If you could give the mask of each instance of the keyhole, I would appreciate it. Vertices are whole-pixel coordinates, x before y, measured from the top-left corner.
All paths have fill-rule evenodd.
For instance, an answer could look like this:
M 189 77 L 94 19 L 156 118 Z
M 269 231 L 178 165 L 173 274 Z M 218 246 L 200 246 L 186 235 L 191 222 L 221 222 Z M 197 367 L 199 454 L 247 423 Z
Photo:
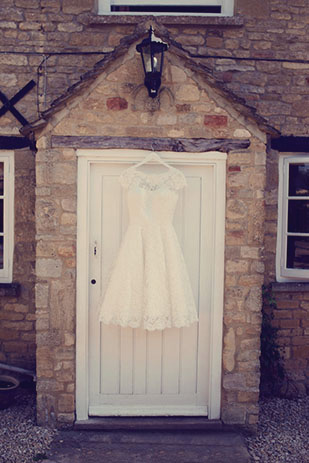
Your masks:
M 94 279 L 92 279 L 91 282 L 91 284 L 95 285 L 96 284 L 96 280 Z

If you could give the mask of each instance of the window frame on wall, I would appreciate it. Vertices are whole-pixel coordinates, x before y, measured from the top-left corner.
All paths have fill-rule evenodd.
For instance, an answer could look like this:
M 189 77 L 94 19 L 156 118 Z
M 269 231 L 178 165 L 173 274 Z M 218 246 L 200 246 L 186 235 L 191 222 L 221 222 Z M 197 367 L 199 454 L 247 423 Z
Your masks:
M 0 200 L 3 204 L 3 231 L 0 230 L 0 236 L 3 236 L 3 268 L 0 268 L 0 283 L 11 283 L 13 275 L 13 261 L 14 239 L 14 151 L 4 151 L 0 150 L 0 163 L 3 163 L 3 170 L 4 188 L 0 192 Z
M 233 16 L 234 12 L 234 0 L 196 0 L 192 1 L 184 0 L 98 0 L 98 15 L 154 15 L 187 16 Z M 176 6 L 181 6 L 187 7 L 198 6 L 203 7 L 208 6 L 221 7 L 221 12 L 196 13 L 192 12 L 158 12 L 146 11 L 142 12 L 124 11 L 112 11 L 112 5 L 118 6 L 121 5 L 127 6 L 131 5 L 142 6 L 150 6 L 154 4 L 157 6 Z
M 308 164 L 308 170 L 309 168 L 309 153 L 299 154 L 298 152 L 297 155 L 293 154 L 281 155 L 279 159 L 279 177 L 278 200 L 278 216 L 277 239 L 276 262 L 276 278 L 278 282 L 309 282 L 309 269 L 294 268 L 288 267 L 288 238 L 299 237 L 309 237 L 309 232 L 288 231 L 289 217 L 289 201 L 309 201 L 309 195 L 302 195 L 290 194 L 289 189 L 289 184 L 290 166 L 293 164 Z

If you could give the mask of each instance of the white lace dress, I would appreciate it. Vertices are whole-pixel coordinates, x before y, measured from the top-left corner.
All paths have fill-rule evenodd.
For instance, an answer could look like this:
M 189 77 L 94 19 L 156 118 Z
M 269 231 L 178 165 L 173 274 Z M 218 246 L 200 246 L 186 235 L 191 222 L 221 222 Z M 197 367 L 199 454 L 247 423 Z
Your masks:
M 129 215 L 129 225 L 124 237 L 104 296 L 99 305 L 100 321 L 106 324 L 115 324 L 124 327 L 141 327 L 147 330 L 160 330 L 170 327 L 185 327 L 197 321 L 197 313 L 190 282 L 181 248 L 176 235 L 172 222 L 178 198 L 178 190 L 186 186 L 186 181 L 183 173 L 175 168 L 171 168 L 162 174 L 146 174 L 132 167 L 122 173 L 119 179 L 121 185 L 126 190 Z

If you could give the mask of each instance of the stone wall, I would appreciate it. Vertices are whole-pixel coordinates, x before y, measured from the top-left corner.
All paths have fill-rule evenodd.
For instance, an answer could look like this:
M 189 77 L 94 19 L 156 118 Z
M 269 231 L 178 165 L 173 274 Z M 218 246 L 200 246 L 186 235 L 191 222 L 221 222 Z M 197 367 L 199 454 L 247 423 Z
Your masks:
M 184 21 L 168 18 L 159 19 L 168 29 L 172 37 L 194 54 L 201 55 L 200 62 L 214 69 L 216 75 L 231 89 L 253 106 L 273 125 L 286 134 L 302 135 L 308 134 L 309 120 L 309 62 L 302 62 L 309 59 L 307 40 L 309 25 L 309 7 L 306 0 L 296 0 L 292 2 L 273 0 L 265 0 L 258 8 L 255 0 L 236 0 L 235 12 L 243 19 L 235 22 L 208 18 L 201 20 L 189 18 Z M 95 14 L 95 0 L 80 0 L 73 2 L 69 0 L 2 0 L 0 15 L 0 51 L 7 52 L 0 55 L 1 73 L 1 90 L 11 96 L 31 79 L 39 80 L 38 102 L 35 89 L 16 106 L 31 120 L 36 117 L 38 107 L 42 111 L 71 84 L 79 80 L 80 75 L 90 69 L 92 65 L 119 44 L 121 38 L 133 32 L 141 17 L 130 19 L 126 18 L 111 21 L 105 20 Z M 0 133 L 16 133 L 18 125 L 14 119 L 7 115 L 0 119 Z M 52 54 L 72 51 L 71 55 Z M 103 53 L 98 55 L 85 53 Z
M 259 373 L 259 339 L 261 319 L 261 290 L 264 268 L 262 260 L 266 147 L 266 138 L 255 125 L 236 112 L 233 105 L 207 85 L 202 75 L 195 73 L 176 56 L 170 55 L 166 61 L 164 80 L 168 90 L 163 90 L 156 101 L 149 100 L 146 88 L 140 85 L 134 46 L 124 56 L 111 63 L 102 73 L 98 79 L 51 118 L 47 127 L 38 135 L 36 216 L 37 220 L 37 282 L 36 303 L 37 307 L 38 383 L 38 419 L 41 424 L 55 420 L 59 426 L 70 425 L 74 419 L 75 299 L 76 189 L 76 159 L 74 149 L 51 148 L 51 135 L 100 135 L 162 137 L 183 137 L 248 138 L 251 144 L 249 149 L 229 152 L 228 159 L 226 237 L 226 257 L 222 417 L 228 423 L 255 425 L 258 417 Z
M 15 154 L 15 238 L 13 270 L 13 282 L 17 282 L 20 286 L 16 294 L 13 289 L 1 289 L 0 310 L 0 361 L 9 364 L 31 369 L 35 369 L 35 317 L 34 288 L 35 276 L 34 272 L 35 254 L 35 223 L 34 219 L 35 201 L 35 166 L 33 153 L 27 150 L 18 150 Z
M 290 396 L 295 396 L 308 394 L 309 390 L 309 379 L 308 375 L 309 367 L 309 290 L 307 284 L 285 283 L 274 283 L 276 280 L 276 270 L 275 266 L 276 260 L 278 191 L 278 162 L 280 154 L 275 151 L 269 151 L 267 158 L 266 206 L 265 237 L 265 284 L 270 285 L 277 306 L 273 310 L 273 314 L 274 318 L 272 324 L 278 329 L 277 334 L 284 367 L 286 371 L 288 384 L 282 392 Z
M 76 289 L 75 285 L 76 269 L 76 158 L 74 150 L 50 150 L 39 141 L 38 146 L 36 173 L 37 177 L 36 217 L 37 223 L 36 266 L 36 304 L 37 322 L 36 326 L 37 356 L 37 402 L 38 422 L 42 424 L 51 423 L 57 420 L 63 425 L 74 421 L 75 361 L 75 299 Z
M 285 369 L 287 374 L 287 382 L 281 392 L 290 397 L 303 396 L 309 394 L 309 291 L 303 288 L 304 285 L 290 284 L 272 284 L 272 290 L 276 303 L 276 307 L 273 311 L 274 319 L 272 323 L 278 330 L 278 342 L 281 351 Z
M 267 0 L 257 7 L 255 0 L 236 0 L 236 12 L 244 17 L 242 21 L 206 19 L 202 21 L 190 20 L 184 23 L 170 18 L 162 20 L 172 37 L 193 54 L 203 55 L 197 61 L 210 67 L 224 84 L 242 97 L 273 125 L 287 134 L 308 135 L 309 63 L 309 50 L 307 46 L 309 8 L 306 0 L 283 1 Z M 122 38 L 135 30 L 137 20 L 126 20 L 114 25 L 95 16 L 95 0 L 2 0 L 0 15 L 0 52 L 0 72 L 1 90 L 10 98 L 31 79 L 35 79 L 39 85 L 15 106 L 31 121 L 70 85 L 107 53 L 112 51 Z M 235 296 L 231 309 L 234 326 L 226 326 L 225 339 L 228 346 L 224 351 L 229 380 L 225 383 L 226 403 L 235 401 L 238 394 L 246 396 L 247 390 L 235 392 L 245 377 L 250 383 L 250 374 L 241 372 L 241 361 L 254 371 L 256 367 L 257 350 L 253 346 L 250 354 L 254 359 L 236 360 L 238 349 L 245 347 L 249 330 L 237 325 L 237 316 L 245 326 L 252 317 L 258 323 L 259 311 L 244 315 L 240 300 L 250 298 L 262 281 L 261 244 L 258 240 L 263 215 L 250 217 L 254 207 L 263 208 L 263 195 L 259 186 L 259 197 L 253 198 L 254 179 L 252 169 L 257 168 L 260 172 L 257 182 L 262 181 L 264 165 L 262 145 L 257 142 L 256 152 L 261 154 L 231 153 L 229 160 L 229 190 L 227 235 L 232 244 L 227 243 L 227 254 L 234 262 L 227 267 L 226 279 L 234 282 Z M 23 222 L 23 212 L 20 213 L 20 227 L 16 224 L 16 242 L 14 278 L 22 284 L 22 295 L 18 298 L 4 298 L 1 325 L 2 332 L 1 359 L 33 366 L 33 283 L 31 242 L 34 236 L 33 216 L 25 206 L 29 218 Z M 44 163 L 52 165 L 52 154 L 46 155 L 49 160 L 38 160 L 38 198 L 42 201 L 38 218 L 45 246 L 60 226 L 59 246 L 51 241 L 49 250 L 41 249 L 38 242 L 38 259 L 45 259 L 45 265 L 54 273 L 55 260 L 61 263 L 61 271 L 70 282 L 74 281 L 74 235 L 73 231 L 74 207 L 67 202 L 75 199 L 75 187 L 71 184 L 54 185 L 57 201 L 51 199 L 50 186 L 45 185 Z M 37 291 L 39 319 L 37 323 L 39 345 L 58 343 L 56 359 L 51 361 L 51 351 L 47 348 L 39 354 L 46 357 L 43 377 L 46 383 L 40 385 L 49 409 L 68 414 L 62 420 L 71 420 L 71 415 L 64 405 L 59 406 L 51 391 L 59 386 L 64 404 L 68 393 L 72 399 L 73 377 L 53 383 L 51 375 L 57 361 L 58 378 L 66 378 L 65 373 L 72 362 L 74 338 L 70 327 L 59 336 L 56 315 L 48 314 L 49 303 L 58 304 L 57 298 L 66 297 L 56 287 L 59 276 L 39 276 Z M 158 136 L 164 124 L 166 136 L 212 136 L 215 128 L 220 137 L 225 135 L 228 122 L 224 113 L 212 113 L 195 116 L 195 89 L 191 88 L 190 94 L 193 100 L 186 102 L 185 95 L 178 92 L 178 105 L 171 116 L 164 106 L 169 107 L 168 97 L 162 104 L 161 111 L 152 113 L 149 106 L 142 110 L 144 136 Z M 266 281 L 273 281 L 276 234 L 276 185 L 268 183 L 266 194 L 266 211 L 267 223 L 265 245 Z M 126 118 L 127 108 L 123 108 L 118 91 L 109 96 L 105 113 L 98 116 L 106 126 L 107 135 L 114 128 L 112 114 Z M 0 118 L 0 135 L 18 135 L 20 125 L 9 112 Z M 184 84 L 182 70 L 172 72 L 163 85 Z M 59 152 L 59 165 L 75 162 L 72 152 Z M 277 167 L 274 155 L 269 154 L 268 175 L 275 176 Z M 95 121 L 88 125 L 79 120 L 79 130 L 83 133 L 92 133 Z M 238 223 L 246 222 L 246 216 L 258 221 L 258 226 L 251 224 L 245 233 Z M 133 124 L 122 131 L 127 135 L 136 135 L 139 131 Z M 33 202 L 33 191 L 22 197 L 23 205 Z M 240 273 L 245 269 L 254 273 L 255 283 Z M 33 185 L 33 169 L 30 173 L 24 185 Z M 256 419 L 256 408 L 251 417 L 245 415 L 247 421 Z M 96 112 L 95 101 L 91 101 L 91 115 Z M 252 346 L 257 334 L 252 327 Z M 243 413 L 247 414 L 249 402 L 245 402 Z M 70 249 L 62 250 L 66 239 Z M 9 340 L 4 339 L 9 328 L 11 336 Z M 71 160 L 64 160 L 61 156 L 72 156 Z M 63 346 L 66 342 L 71 343 L 66 350 Z M 243 177 L 245 184 L 236 184 Z M 251 400 L 257 391 L 251 390 Z M 68 294 L 74 295 L 70 285 Z M 74 316 L 70 315 L 70 323 L 74 322 Z M 207 54 L 219 58 L 206 58 Z M 138 77 L 140 84 L 142 79 L 140 71 Z M 122 99 L 128 99 L 125 91 Z M 287 340 L 286 331 L 282 338 Z M 289 300 L 294 297 L 287 294 Z

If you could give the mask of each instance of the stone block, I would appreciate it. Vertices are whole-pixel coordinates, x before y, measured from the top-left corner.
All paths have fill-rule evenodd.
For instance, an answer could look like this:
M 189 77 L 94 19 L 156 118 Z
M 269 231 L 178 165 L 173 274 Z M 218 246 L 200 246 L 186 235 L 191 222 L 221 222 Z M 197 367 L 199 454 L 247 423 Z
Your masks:
M 235 332 L 233 328 L 229 328 L 229 329 L 224 337 L 223 361 L 223 367 L 229 372 L 233 371 L 233 370 L 235 366 L 235 351 L 236 347 L 235 336 Z
M 4 72 L 0 73 L 0 80 L 3 87 L 15 87 L 17 83 L 17 79 L 15 74 L 11 73 L 2 73 Z
M 186 101 L 191 102 L 198 101 L 200 98 L 200 92 L 197 86 L 196 85 L 188 84 L 184 84 L 179 87 L 176 91 L 176 98 L 181 101 Z
M 211 128 L 223 128 L 227 127 L 228 123 L 228 117 L 224 115 L 205 115 L 204 118 L 204 125 Z
M 61 214 L 60 221 L 61 225 L 66 225 L 71 226 L 76 225 L 77 219 L 76 214 L 74 213 L 65 212 Z
M 73 244 L 67 243 L 69 244 L 64 244 L 59 246 L 57 250 L 59 256 L 64 257 L 72 257 L 76 255 L 76 249 L 75 244 Z
M 247 206 L 245 202 L 241 200 L 235 199 L 229 199 L 227 200 L 226 213 L 227 219 L 236 220 L 236 219 L 245 218 L 247 214 Z
M 75 297 L 75 288 L 72 282 L 68 282 L 63 280 L 55 280 L 51 282 L 50 293 L 50 319 L 51 327 L 57 329 L 63 329 L 68 331 L 73 332 L 74 328 L 74 319 Z
M 76 167 L 76 163 L 70 162 L 66 162 L 68 163 L 57 163 L 51 168 L 50 173 L 51 179 L 50 177 L 50 182 L 54 184 L 60 184 L 69 185 L 76 184 L 76 174 L 77 176 Z
M 67 33 L 76 32 L 80 32 L 83 30 L 83 26 L 81 24 L 69 23 L 62 23 L 58 24 L 57 28 L 59 32 L 69 32 Z
M 224 407 L 222 411 L 222 421 L 226 424 L 245 424 L 246 414 L 245 408 L 244 408 L 233 406 L 229 407 Z
M 73 333 L 69 332 L 65 332 L 64 335 L 64 345 L 67 346 L 74 346 L 75 342 L 75 335 Z
M 60 259 L 42 258 L 38 258 L 36 262 L 36 273 L 39 279 L 40 278 L 57 278 L 61 276 L 62 268 L 62 263 Z
M 182 83 L 186 81 L 187 79 L 187 75 L 184 71 L 184 70 L 177 66 L 173 66 L 173 64 L 170 68 L 171 76 L 171 80 L 173 83 L 177 83 L 181 82 Z
M 244 273 L 248 272 L 249 266 L 249 265 L 248 261 L 244 260 L 230 260 L 226 261 L 226 266 L 225 266 L 227 274 L 228 273 Z
M 79 14 L 86 11 L 90 12 L 93 8 L 93 0 L 74 0 L 74 2 L 71 1 L 73 0 L 63 0 L 62 7 L 62 9 L 63 13 L 67 14 L 71 14 L 76 15 L 74 14 Z
M 223 378 L 223 388 L 228 391 L 246 391 L 247 389 L 246 382 L 244 374 L 240 373 L 228 373 L 230 374 L 225 374 Z
M 214 37 L 210 36 L 206 38 L 206 46 L 210 48 L 221 48 L 223 45 L 223 39 L 220 37 L 212 36 Z
M 77 207 L 77 203 L 75 198 L 68 198 L 66 199 L 62 199 L 61 202 L 62 209 L 66 212 L 75 212 Z
M 126 99 L 119 97 L 111 97 L 107 99 L 106 104 L 108 109 L 110 110 L 119 111 L 124 110 L 128 108 L 128 103 Z
M 59 395 L 58 404 L 58 408 L 59 412 L 64 412 L 66 413 L 75 411 L 74 410 L 74 395 L 72 394 L 61 394 Z
M 292 357 L 296 359 L 309 359 L 309 345 L 304 345 L 302 346 L 296 346 L 292 348 Z

